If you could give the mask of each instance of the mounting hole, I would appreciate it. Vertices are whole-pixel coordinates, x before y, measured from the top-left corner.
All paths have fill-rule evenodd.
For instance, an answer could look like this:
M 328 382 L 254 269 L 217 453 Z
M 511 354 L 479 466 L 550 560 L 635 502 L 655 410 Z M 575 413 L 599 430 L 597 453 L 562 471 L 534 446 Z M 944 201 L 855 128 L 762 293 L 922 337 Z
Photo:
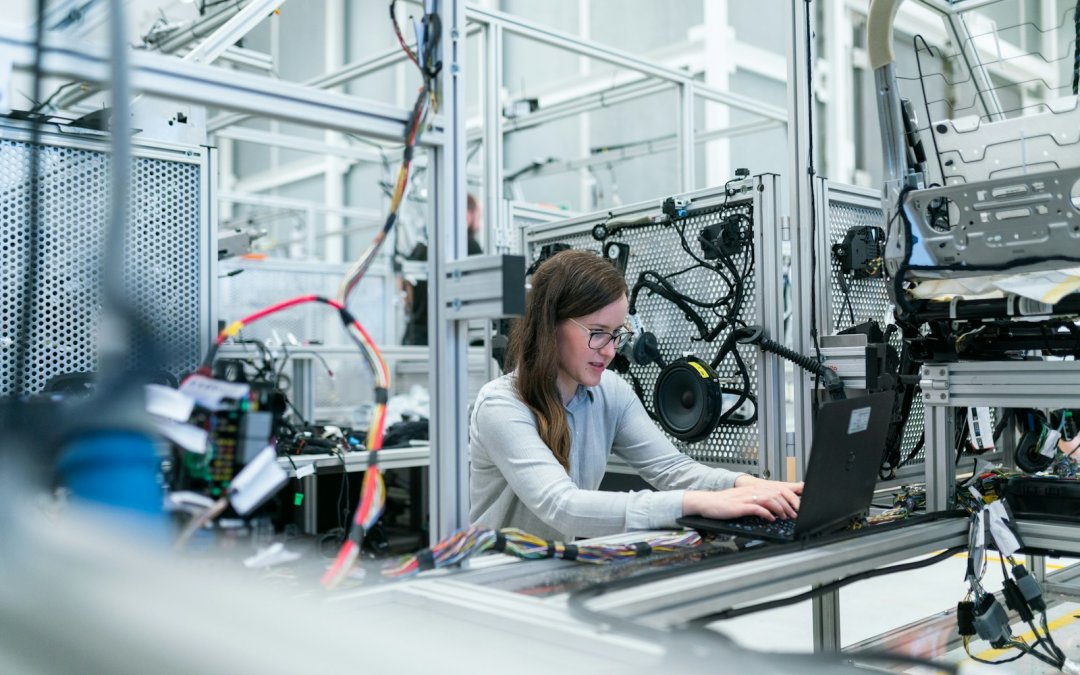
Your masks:
M 924 211 L 927 224 L 936 231 L 944 233 L 952 231 L 954 223 L 960 223 L 960 218 L 959 207 L 952 200 L 942 197 L 931 200 L 927 205 Z

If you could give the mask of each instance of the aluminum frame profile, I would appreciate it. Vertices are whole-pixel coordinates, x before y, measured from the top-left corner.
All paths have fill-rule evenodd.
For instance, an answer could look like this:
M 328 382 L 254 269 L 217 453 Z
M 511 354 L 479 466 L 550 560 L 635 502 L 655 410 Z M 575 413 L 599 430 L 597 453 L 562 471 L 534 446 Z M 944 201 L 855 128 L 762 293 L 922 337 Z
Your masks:
M 174 57 L 157 54 L 133 52 L 130 56 L 131 84 L 133 91 L 169 99 L 242 111 L 253 114 L 398 142 L 404 135 L 410 111 L 345 95 L 317 90 L 304 86 L 200 64 L 182 62 Z M 56 38 L 48 38 L 43 46 L 42 70 L 45 75 L 104 84 L 110 79 L 107 50 L 95 45 L 62 46 Z M 34 42 L 23 32 L 0 26 L 0 45 L 16 69 L 25 70 L 32 68 L 34 57 Z M 436 116 L 432 126 L 418 141 L 418 146 L 437 147 L 444 143 L 447 135 L 441 117 Z
M 966 543 L 969 520 L 962 517 L 915 525 L 889 532 L 871 534 L 791 552 L 781 552 L 769 557 L 684 573 L 610 592 L 587 601 L 589 609 L 657 628 L 675 627 L 702 616 L 766 597 L 806 587 L 819 585 L 895 562 Z M 838 617 L 834 617 L 832 627 L 838 627 Z
M 661 139 L 642 143 L 608 152 L 598 153 L 575 159 L 553 162 L 539 166 L 516 179 L 519 180 L 557 174 L 594 166 L 600 166 L 678 149 L 681 143 L 677 134 Z M 765 131 L 782 125 L 782 123 L 771 119 L 765 119 L 694 134 L 694 146 L 716 140 Z
M 1073 407 L 1080 398 L 1075 384 L 1080 378 L 1080 362 L 1053 361 L 1019 362 L 966 362 L 942 364 L 925 364 L 921 372 L 924 395 L 927 446 L 926 477 L 927 509 L 932 510 L 948 509 L 953 502 L 955 489 L 954 457 L 948 450 L 953 445 L 953 426 L 950 413 L 951 407 L 982 406 L 1025 407 Z
M 400 47 L 393 47 L 368 58 L 348 63 L 339 69 L 305 80 L 300 84 L 315 89 L 331 89 L 397 64 L 405 62 L 407 58 Z M 207 121 L 207 130 L 211 135 L 222 129 L 242 122 L 252 116 L 251 114 L 233 113 L 226 113 L 214 117 Z M 472 35 L 481 29 L 469 26 L 466 31 L 466 35 Z
M 431 197 L 428 204 L 430 228 L 428 277 L 437 281 L 429 284 L 429 313 L 428 322 L 431 365 L 429 384 L 432 400 L 430 439 L 435 449 L 430 472 L 430 531 L 432 540 L 440 540 L 469 522 L 469 474 L 467 401 L 468 397 L 468 324 L 450 314 L 446 299 L 451 292 L 445 281 L 453 262 L 467 257 L 465 226 L 466 206 L 466 142 L 463 74 L 466 70 L 465 6 L 463 0 L 436 0 L 435 5 L 442 20 L 439 47 L 443 66 L 440 76 L 443 112 L 447 122 L 445 142 L 432 150 L 428 174 Z
M 200 31 L 211 31 L 200 44 L 183 56 L 182 60 L 197 63 L 209 63 L 220 57 L 270 13 L 278 8 L 285 0 L 253 0 L 238 11 L 234 5 L 228 5 L 216 13 L 200 18 L 184 29 L 178 29 L 176 35 L 166 38 L 159 46 L 160 53 L 170 53 L 182 48 L 201 36 Z M 68 109 L 89 97 L 101 91 L 101 87 L 84 88 L 63 93 L 56 102 L 57 109 Z
M 806 224 L 815 223 L 819 232 L 823 228 L 824 208 L 819 197 L 815 203 L 815 190 L 819 189 L 812 178 L 809 151 L 813 144 L 811 119 L 812 91 L 807 72 L 805 56 L 810 47 L 807 42 L 805 24 L 813 19 L 804 3 L 791 3 L 788 13 L 788 77 L 787 102 L 790 120 L 788 127 L 789 185 L 789 211 L 793 235 L 791 268 L 793 301 L 798 298 L 792 317 L 792 344 L 797 352 L 812 353 L 810 302 L 811 293 L 816 291 L 818 299 L 823 296 L 819 278 L 812 274 L 810 267 L 816 244 L 811 238 Z M 796 466 L 794 479 L 801 480 L 805 471 L 813 431 L 813 421 L 809 405 L 803 402 L 803 393 L 809 391 L 812 381 L 804 370 L 795 368 L 794 458 Z M 810 288 L 813 284 L 819 285 L 815 291 Z

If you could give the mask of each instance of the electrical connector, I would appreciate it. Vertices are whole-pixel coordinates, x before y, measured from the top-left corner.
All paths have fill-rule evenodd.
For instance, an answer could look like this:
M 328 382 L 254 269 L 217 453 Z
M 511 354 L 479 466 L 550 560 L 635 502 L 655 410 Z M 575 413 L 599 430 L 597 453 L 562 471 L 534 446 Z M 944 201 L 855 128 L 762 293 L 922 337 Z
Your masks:
M 1023 621 L 1027 622 L 1033 620 L 1034 616 L 1023 595 L 1016 582 L 1011 579 L 1005 579 L 1003 583 L 1003 587 L 1002 591 L 1007 607 L 1016 612 Z
M 1022 564 L 1013 565 L 1012 574 L 1016 581 L 1017 586 L 1028 606 L 1033 610 L 1039 612 L 1045 611 L 1047 606 L 1042 596 L 1041 588 L 1038 582 L 1026 569 Z
M 976 634 L 975 621 L 975 606 L 973 602 L 969 601 L 962 601 L 958 603 L 956 611 L 959 635 L 964 636 L 971 636 Z
M 988 642 L 995 648 L 1003 648 L 1011 638 L 1011 631 L 1009 625 L 1008 616 L 1005 610 L 993 595 L 987 594 L 979 604 L 974 623 L 977 635 Z

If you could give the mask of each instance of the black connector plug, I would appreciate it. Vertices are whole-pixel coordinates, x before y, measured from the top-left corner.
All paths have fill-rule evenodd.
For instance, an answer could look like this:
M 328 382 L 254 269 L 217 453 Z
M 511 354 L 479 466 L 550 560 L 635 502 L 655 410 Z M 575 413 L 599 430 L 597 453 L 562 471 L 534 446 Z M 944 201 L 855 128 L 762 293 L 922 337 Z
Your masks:
M 962 601 L 958 603 L 956 611 L 959 635 L 964 636 L 971 636 L 976 634 L 975 621 L 975 606 L 973 602 L 969 601 Z
M 1047 607 L 1042 595 L 1041 587 L 1038 582 L 1026 569 L 1022 564 L 1013 565 L 1012 572 L 1013 576 L 1016 580 L 1016 584 L 1026 603 L 1033 611 L 1040 612 L 1045 611 Z
M 1005 579 L 1003 583 L 1003 594 L 1007 607 L 1017 613 L 1023 621 L 1028 622 L 1033 620 L 1034 616 L 1016 582 L 1011 579 Z

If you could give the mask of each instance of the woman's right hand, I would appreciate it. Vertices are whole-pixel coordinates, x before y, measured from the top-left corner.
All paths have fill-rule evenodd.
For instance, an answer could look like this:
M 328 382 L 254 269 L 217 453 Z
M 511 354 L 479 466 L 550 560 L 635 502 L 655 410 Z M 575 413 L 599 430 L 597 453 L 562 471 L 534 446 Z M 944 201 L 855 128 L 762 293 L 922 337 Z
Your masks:
M 685 491 L 683 503 L 683 515 L 698 515 L 715 519 L 724 520 L 747 516 L 759 516 L 769 521 L 794 518 L 797 513 L 802 484 L 773 481 L 759 481 L 752 485 L 741 486 L 719 491 Z

